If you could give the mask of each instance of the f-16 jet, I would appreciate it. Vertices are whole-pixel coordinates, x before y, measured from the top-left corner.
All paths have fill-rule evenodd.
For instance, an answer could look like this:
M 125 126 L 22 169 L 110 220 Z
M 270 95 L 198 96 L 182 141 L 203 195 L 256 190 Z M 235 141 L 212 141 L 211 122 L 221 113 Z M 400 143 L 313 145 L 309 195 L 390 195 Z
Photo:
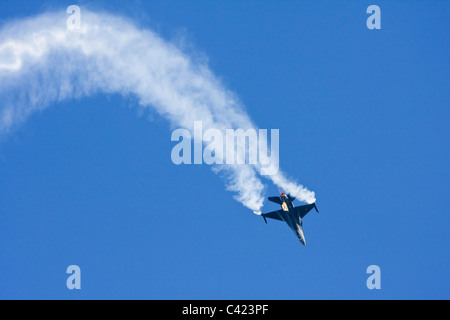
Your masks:
M 267 218 L 283 221 L 287 223 L 289 227 L 293 230 L 302 244 L 306 245 L 305 237 L 303 231 L 302 223 L 302 219 L 306 216 L 308 212 L 314 208 L 319 213 L 315 203 L 301 206 L 294 207 L 292 203 L 295 199 L 295 197 L 286 194 L 282 192 L 279 197 L 270 197 L 267 199 L 280 205 L 282 209 L 275 211 L 267 213 L 262 213 L 261 215 L 266 223 L 267 225 Z

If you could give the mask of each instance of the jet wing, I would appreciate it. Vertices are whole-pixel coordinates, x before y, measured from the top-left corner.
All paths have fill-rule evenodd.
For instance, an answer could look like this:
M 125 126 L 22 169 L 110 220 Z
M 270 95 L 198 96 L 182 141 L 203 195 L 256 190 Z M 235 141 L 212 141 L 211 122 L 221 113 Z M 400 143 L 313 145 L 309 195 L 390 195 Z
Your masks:
M 281 218 L 282 210 L 277 210 L 279 211 L 268 212 L 270 213 L 261 214 L 263 217 L 265 221 L 267 217 L 268 218 L 283 221 L 282 216 Z M 266 222 L 267 224 L 267 221 Z
M 315 203 L 307 205 L 301 206 L 299 206 L 294 208 L 295 211 L 294 212 L 303 219 L 307 214 L 308 212 L 314 208 L 318 213 L 318 210 L 315 204 Z

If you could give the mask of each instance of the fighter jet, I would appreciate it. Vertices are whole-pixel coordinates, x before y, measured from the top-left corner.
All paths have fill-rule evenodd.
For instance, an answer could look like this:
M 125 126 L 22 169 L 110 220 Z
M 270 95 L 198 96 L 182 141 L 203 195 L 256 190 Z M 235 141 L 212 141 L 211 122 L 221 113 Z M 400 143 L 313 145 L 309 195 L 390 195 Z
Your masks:
M 293 230 L 302 244 L 306 245 L 305 237 L 303 231 L 302 223 L 302 219 L 306 216 L 308 212 L 314 208 L 319 213 L 315 203 L 301 206 L 294 207 L 292 203 L 295 199 L 294 197 L 288 194 L 288 195 L 282 192 L 279 197 L 270 197 L 267 199 L 282 206 L 282 210 L 275 211 L 267 213 L 262 213 L 261 215 L 266 223 L 267 225 L 267 218 L 283 221 L 287 223 L 289 227 Z

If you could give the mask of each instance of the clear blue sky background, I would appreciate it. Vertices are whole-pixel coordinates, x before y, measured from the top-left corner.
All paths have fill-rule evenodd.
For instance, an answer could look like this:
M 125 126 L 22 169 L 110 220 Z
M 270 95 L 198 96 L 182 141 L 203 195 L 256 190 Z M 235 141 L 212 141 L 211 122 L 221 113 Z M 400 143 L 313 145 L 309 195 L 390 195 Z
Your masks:
M 285 224 L 270 220 L 268 225 L 232 198 L 233 194 L 224 190 L 223 181 L 206 166 L 175 166 L 169 157 L 173 146 L 167 121 L 157 116 L 140 116 L 132 101 L 116 96 L 102 95 L 58 104 L 34 116 L 0 144 L 0 298 L 90 299 L 94 298 L 203 299 L 337 299 L 450 298 L 449 259 L 449 104 L 450 100 L 449 59 L 450 2 L 446 1 L 108 1 L 78 3 L 135 18 L 142 26 L 157 30 L 167 39 L 177 39 L 181 33 L 210 59 L 211 69 L 243 100 L 252 119 L 262 128 L 280 128 L 280 158 L 282 170 L 316 192 L 320 214 L 310 213 L 303 222 L 308 246 L 303 247 Z M 56 1 L 0 1 L 0 23 L 76 3 Z M 66 288 L 66 267 L 73 264 L 81 266 L 83 289 L 71 291 Z M 373 3 L 382 7 L 382 30 L 366 29 L 366 8 Z M 366 289 L 366 268 L 373 263 L 381 267 L 381 291 Z M 264 211 L 279 209 L 275 204 L 265 201 Z M 277 189 L 268 182 L 267 196 L 277 194 Z

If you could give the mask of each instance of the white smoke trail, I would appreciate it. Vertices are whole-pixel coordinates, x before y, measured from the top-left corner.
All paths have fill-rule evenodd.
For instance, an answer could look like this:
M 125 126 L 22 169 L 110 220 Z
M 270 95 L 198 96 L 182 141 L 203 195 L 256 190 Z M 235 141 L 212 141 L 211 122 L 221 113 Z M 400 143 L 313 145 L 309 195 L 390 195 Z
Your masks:
M 83 10 L 81 30 L 68 30 L 66 26 L 67 13 L 46 13 L 36 17 L 12 22 L 2 27 L 0 33 L 0 133 L 5 134 L 27 119 L 31 114 L 59 101 L 86 96 L 99 92 L 136 96 L 141 106 L 154 108 L 159 114 L 168 119 L 173 126 L 184 127 L 191 131 L 195 120 L 201 120 L 205 131 L 209 128 L 256 128 L 233 93 L 226 89 L 204 63 L 195 61 L 188 55 L 150 30 L 142 30 L 126 19 L 114 15 Z M 232 165 L 223 170 L 227 180 L 227 189 L 236 192 L 236 199 L 253 211 L 262 208 L 264 186 L 259 177 L 259 169 L 251 165 Z M 301 200 L 310 203 L 315 201 L 314 193 L 289 180 L 280 171 L 277 175 L 269 177 L 273 182 Z

